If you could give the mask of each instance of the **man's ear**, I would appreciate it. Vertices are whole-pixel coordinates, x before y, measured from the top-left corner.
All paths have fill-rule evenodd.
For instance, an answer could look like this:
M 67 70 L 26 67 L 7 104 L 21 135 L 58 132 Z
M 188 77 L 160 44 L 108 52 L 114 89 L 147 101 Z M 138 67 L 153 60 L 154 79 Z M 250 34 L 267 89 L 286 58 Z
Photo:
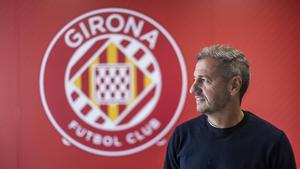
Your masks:
M 242 85 L 242 80 L 240 76 L 236 75 L 237 76 L 232 77 L 230 81 L 229 82 L 229 91 L 232 96 L 233 96 L 239 93 Z

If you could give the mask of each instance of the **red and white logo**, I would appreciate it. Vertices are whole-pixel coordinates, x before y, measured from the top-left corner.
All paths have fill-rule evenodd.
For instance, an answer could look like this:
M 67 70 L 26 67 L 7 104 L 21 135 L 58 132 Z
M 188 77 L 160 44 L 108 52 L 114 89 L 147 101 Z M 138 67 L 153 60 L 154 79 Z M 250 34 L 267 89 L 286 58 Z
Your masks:
M 89 12 L 80 16 L 69 23 L 59 31 L 50 44 L 44 56 L 40 73 L 40 91 L 42 102 L 48 117 L 53 125 L 62 136 L 65 142 L 70 143 L 83 150 L 94 154 L 108 156 L 121 156 L 135 153 L 143 150 L 158 142 L 174 125 L 180 114 L 185 100 L 186 90 L 186 69 L 182 55 L 176 43 L 165 29 L 152 19 L 140 13 L 131 10 L 116 8 L 107 8 Z

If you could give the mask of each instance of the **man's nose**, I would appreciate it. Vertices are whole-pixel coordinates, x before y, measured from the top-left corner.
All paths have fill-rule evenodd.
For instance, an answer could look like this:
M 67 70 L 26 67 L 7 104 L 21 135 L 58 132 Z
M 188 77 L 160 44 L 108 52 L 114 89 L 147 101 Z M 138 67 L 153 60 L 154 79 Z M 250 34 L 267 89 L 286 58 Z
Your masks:
M 199 83 L 198 85 L 195 81 L 191 86 L 189 91 L 190 91 L 191 94 L 197 94 L 195 93 L 199 94 L 199 91 L 201 94 L 202 90 L 201 87 L 199 85 Z
M 196 83 L 194 82 L 191 86 L 189 92 L 192 94 L 194 94 L 196 90 L 195 87 L 196 87 Z

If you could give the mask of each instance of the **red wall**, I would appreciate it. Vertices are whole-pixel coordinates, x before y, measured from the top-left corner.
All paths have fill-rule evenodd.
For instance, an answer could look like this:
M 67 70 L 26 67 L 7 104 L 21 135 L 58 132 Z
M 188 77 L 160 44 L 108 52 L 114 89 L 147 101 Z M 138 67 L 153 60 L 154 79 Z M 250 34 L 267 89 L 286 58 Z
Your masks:
M 243 108 L 251 111 L 282 129 L 288 136 L 292 144 L 296 157 L 297 165 L 300 166 L 300 117 L 300 102 L 298 89 L 300 85 L 299 64 L 300 24 L 300 2 L 296 0 L 277 0 L 271 1 L 253 0 L 249 1 L 245 0 L 216 0 L 156 1 L 85 1 L 74 0 L 70 1 L 44 1 L 36 0 L 18 1 L 0 1 L 0 19 L 1 23 L 0 38 L 0 73 L 2 81 L 0 85 L 1 98 L 0 105 L 2 109 L 0 121 L 0 169 L 24 169 L 53 168 L 57 169 L 70 168 L 109 168 L 113 169 L 122 168 L 142 168 L 147 169 L 162 168 L 166 145 L 160 146 L 155 145 L 141 152 L 132 155 L 119 157 L 107 157 L 94 155 L 83 151 L 73 146 L 68 147 L 62 144 L 60 135 L 51 124 L 46 115 L 40 99 L 39 86 L 39 75 L 41 63 L 45 52 L 49 44 L 58 31 L 69 22 L 80 15 L 92 10 L 109 7 L 118 7 L 134 10 L 150 17 L 162 25 L 171 35 L 180 47 L 185 60 L 188 76 L 188 87 L 192 82 L 196 53 L 203 47 L 217 43 L 229 44 L 242 50 L 248 58 L 251 66 L 251 80 L 250 87 L 244 99 Z M 194 98 L 188 93 L 186 101 L 180 117 L 176 124 L 180 123 L 198 115 L 195 111 Z M 165 138 L 169 138 L 171 131 Z

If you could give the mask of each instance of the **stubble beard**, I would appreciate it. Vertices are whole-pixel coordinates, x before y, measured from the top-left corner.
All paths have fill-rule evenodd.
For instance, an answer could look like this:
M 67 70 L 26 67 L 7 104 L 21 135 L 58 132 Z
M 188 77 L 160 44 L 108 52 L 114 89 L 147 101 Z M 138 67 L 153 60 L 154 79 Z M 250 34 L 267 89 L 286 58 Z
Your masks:
M 200 112 L 204 114 L 211 114 L 212 112 L 211 108 L 210 110 L 210 105 L 206 98 L 205 99 L 205 100 L 198 102 L 197 103 L 197 107 L 196 105 L 197 112 Z
M 227 94 L 219 101 L 209 102 L 206 97 L 204 101 L 200 101 L 203 103 L 197 103 L 197 112 L 200 112 L 206 115 L 211 115 L 218 111 L 219 111 L 223 110 L 226 106 L 229 100 L 230 99 L 228 94 Z

